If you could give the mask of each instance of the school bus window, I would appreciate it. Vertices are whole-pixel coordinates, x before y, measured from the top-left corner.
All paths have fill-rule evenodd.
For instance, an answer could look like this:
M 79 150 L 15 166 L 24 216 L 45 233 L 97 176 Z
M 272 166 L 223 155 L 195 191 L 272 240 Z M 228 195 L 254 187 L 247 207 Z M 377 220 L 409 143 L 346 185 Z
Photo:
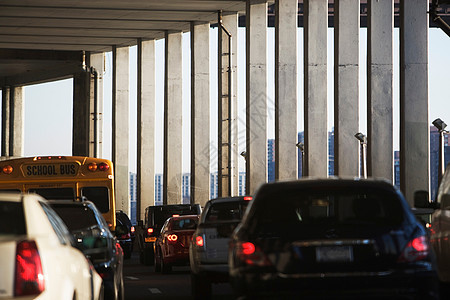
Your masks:
M 22 190 L 16 189 L 0 189 L 0 192 L 20 193 L 21 191 Z
M 85 196 L 89 201 L 93 202 L 100 211 L 101 213 L 105 213 L 109 211 L 110 209 L 109 202 L 109 192 L 108 188 L 104 187 L 83 187 L 81 190 L 82 196 Z
M 36 188 L 27 190 L 31 193 L 35 193 L 40 195 L 46 199 L 49 200 L 74 200 L 75 198 L 75 193 L 73 188 Z

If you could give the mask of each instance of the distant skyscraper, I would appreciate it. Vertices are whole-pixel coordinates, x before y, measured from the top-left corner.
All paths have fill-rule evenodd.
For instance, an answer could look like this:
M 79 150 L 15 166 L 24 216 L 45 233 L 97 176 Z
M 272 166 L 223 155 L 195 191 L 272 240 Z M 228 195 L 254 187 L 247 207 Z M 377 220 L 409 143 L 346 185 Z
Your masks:
M 137 188 L 136 184 L 137 180 L 137 177 L 135 173 L 130 172 L 130 177 L 129 175 L 130 181 L 130 220 L 132 224 L 136 224 L 137 222 L 136 202 L 137 198 Z
M 210 174 L 210 199 L 213 199 L 218 197 L 218 172 L 214 172 Z
M 246 185 L 245 187 L 246 179 L 246 172 L 239 172 L 239 196 L 242 196 L 246 194 Z
M 394 185 L 398 188 L 400 188 L 400 152 L 398 151 L 394 151 Z
M 334 175 L 334 128 L 332 131 L 328 132 L 328 175 Z M 303 175 L 303 168 L 302 153 L 300 149 L 298 149 L 298 178 L 301 178 Z M 304 143 L 304 132 L 298 132 L 298 142 Z
M 185 204 L 190 204 L 190 173 L 184 173 L 182 176 L 182 203 Z
M 273 139 L 269 139 L 267 144 L 268 170 L 268 182 L 272 182 L 275 181 L 275 140 Z
M 302 153 L 299 147 L 298 149 L 298 178 L 301 178 L 303 174 L 303 166 Z M 298 132 L 298 142 L 304 143 L 304 132 Z
M 162 205 L 163 203 L 163 178 L 162 174 L 155 174 L 155 205 Z

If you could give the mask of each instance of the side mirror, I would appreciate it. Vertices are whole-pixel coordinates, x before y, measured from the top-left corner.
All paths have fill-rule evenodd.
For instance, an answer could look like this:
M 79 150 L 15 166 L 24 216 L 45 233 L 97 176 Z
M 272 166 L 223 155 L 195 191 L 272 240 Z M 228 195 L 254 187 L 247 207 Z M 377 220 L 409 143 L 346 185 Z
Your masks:
M 419 190 L 414 192 L 414 207 L 419 208 L 430 208 L 429 195 L 428 191 L 423 190 Z

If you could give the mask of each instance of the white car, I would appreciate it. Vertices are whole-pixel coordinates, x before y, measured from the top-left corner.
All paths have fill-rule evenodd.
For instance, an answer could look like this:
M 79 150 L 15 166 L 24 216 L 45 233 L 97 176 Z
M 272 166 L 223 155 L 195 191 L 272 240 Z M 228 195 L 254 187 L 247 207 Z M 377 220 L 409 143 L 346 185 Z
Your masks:
M 76 299 L 80 300 L 89 299 L 95 300 L 103 298 L 102 280 L 90 263 L 80 250 L 73 247 L 73 241 L 64 223 L 48 205 L 42 197 L 32 194 L 8 193 L 0 193 L 0 299 L 26 299 L 71 300 Z

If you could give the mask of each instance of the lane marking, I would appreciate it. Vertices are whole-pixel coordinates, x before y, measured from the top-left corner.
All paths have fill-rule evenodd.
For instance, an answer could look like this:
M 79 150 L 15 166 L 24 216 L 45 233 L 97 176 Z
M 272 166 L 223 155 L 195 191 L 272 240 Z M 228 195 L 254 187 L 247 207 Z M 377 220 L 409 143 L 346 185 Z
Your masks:
M 131 276 L 125 276 L 125 279 L 134 280 L 139 280 L 139 278 Z
M 148 290 L 153 294 L 161 294 L 162 292 L 157 288 L 149 288 Z

